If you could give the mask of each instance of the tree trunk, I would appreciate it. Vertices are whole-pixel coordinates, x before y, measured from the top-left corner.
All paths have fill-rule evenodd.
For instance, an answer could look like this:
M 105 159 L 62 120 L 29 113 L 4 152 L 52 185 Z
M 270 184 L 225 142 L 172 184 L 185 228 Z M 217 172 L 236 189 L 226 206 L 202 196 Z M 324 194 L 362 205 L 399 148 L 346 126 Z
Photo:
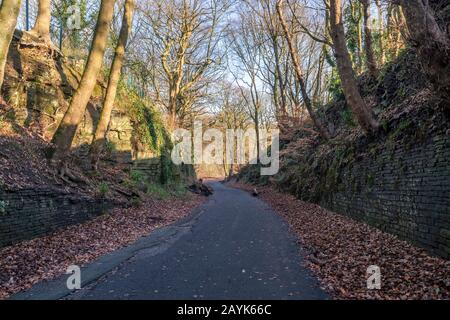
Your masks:
M 385 34 L 384 24 L 383 13 L 382 7 L 381 0 L 375 0 L 376 6 L 377 6 L 378 16 L 379 39 L 380 55 L 380 59 L 381 65 L 384 65 L 386 61 L 386 57 L 384 40 Z
M 406 23 L 402 7 L 396 3 L 390 2 L 388 9 L 388 17 L 390 21 L 388 23 L 388 38 L 390 42 L 389 47 L 392 52 L 394 58 L 398 57 L 400 49 L 404 45 L 405 41 L 405 36 L 404 38 L 405 31 L 401 29 L 406 29 Z
M 169 118 L 168 128 L 170 132 L 173 132 L 177 127 L 177 104 L 178 106 L 177 96 L 173 91 L 170 95 L 169 102 L 169 110 L 168 114 Z
M 357 39 L 356 40 L 357 44 L 356 51 L 356 61 L 357 71 L 356 69 L 357 74 L 361 74 L 363 71 L 363 44 L 362 21 L 362 16 L 363 16 L 359 0 L 355 0 L 356 2 L 350 0 L 351 12 L 351 18 L 352 22 L 356 27 L 356 35 Z M 328 22 L 326 25 L 329 26 Z
M 283 0 L 278 0 L 276 6 L 278 16 L 286 38 L 296 74 L 300 87 L 304 103 L 309 114 L 315 126 L 318 130 L 321 137 L 327 140 L 331 137 L 328 131 L 323 125 L 319 119 L 314 112 L 312 104 L 308 94 L 306 84 L 304 80 L 302 69 L 300 63 L 299 55 L 294 45 L 283 14 L 282 8 Z
M 260 159 L 261 151 L 261 147 L 260 142 L 261 144 L 260 137 L 260 127 L 259 116 L 260 118 L 259 111 L 259 107 L 257 108 L 255 108 L 255 120 L 254 118 L 256 137 L 257 156 L 257 164 L 260 164 L 261 157 Z
M 360 0 L 363 6 L 364 20 L 364 30 L 365 50 L 367 63 L 370 76 L 374 79 L 378 77 L 378 72 L 376 60 L 373 48 L 372 30 L 371 25 L 371 17 L 370 4 L 370 0 Z
M 330 28 L 338 70 L 346 100 L 361 127 L 367 132 L 374 131 L 380 126 L 372 113 L 367 107 L 359 91 L 357 82 L 355 77 L 351 59 L 346 44 L 345 33 L 342 18 L 342 13 L 341 0 L 330 0 L 330 16 L 331 24 Z
M 403 11 L 409 31 L 410 41 L 417 50 L 423 68 L 428 78 L 438 92 L 443 94 L 446 98 L 450 98 L 450 40 L 447 34 L 439 26 L 435 18 L 434 13 L 426 0 L 399 0 L 402 7 Z
M 107 130 L 111 119 L 111 115 L 115 100 L 122 67 L 129 35 L 132 27 L 132 21 L 135 4 L 135 0 L 126 0 L 124 8 L 124 12 L 122 22 L 118 43 L 116 47 L 115 54 L 111 68 L 109 80 L 103 107 L 97 127 L 94 135 L 94 139 L 90 149 L 90 156 L 92 167 L 96 171 L 100 155 L 104 146 Z
M 282 116 L 286 116 L 287 114 L 287 107 L 286 109 L 287 104 L 285 91 L 285 87 L 283 79 L 283 75 L 282 73 L 280 64 L 281 64 L 280 54 L 278 45 L 277 36 L 273 36 L 272 42 L 274 47 L 274 55 L 276 67 L 276 73 L 278 77 L 278 84 L 280 92 L 281 104 L 281 110 Z
M 38 11 L 38 15 L 34 26 L 31 32 L 36 35 L 44 41 L 48 43 L 50 42 L 50 31 L 51 11 L 51 7 L 50 0 L 39 0 Z
M 357 39 L 358 59 L 358 72 L 360 75 L 363 71 L 363 34 L 361 25 L 362 19 L 362 14 L 360 6 L 356 9 L 360 12 L 358 12 L 357 27 L 357 33 L 358 41 Z
M 0 13 L 0 74 L 0 90 L 1 90 L 4 78 L 6 64 L 9 48 L 14 32 L 17 22 L 18 15 L 20 10 L 21 0 L 4 0 L 1 2 Z M 0 96 L 1 98 L 1 91 Z
M 358 45 L 358 74 L 360 74 L 362 73 L 364 69 L 363 56 L 363 34 L 361 24 L 361 19 L 362 21 L 361 17 L 358 22 L 357 34 L 358 38 L 357 47 Z
M 85 110 L 97 81 L 97 77 L 101 69 L 109 31 L 114 9 L 115 0 L 102 0 L 101 4 L 93 41 L 85 69 L 78 87 L 57 131 L 54 136 L 52 141 L 55 147 L 52 157 L 53 160 L 64 162 L 69 152 L 79 124 L 84 116 Z

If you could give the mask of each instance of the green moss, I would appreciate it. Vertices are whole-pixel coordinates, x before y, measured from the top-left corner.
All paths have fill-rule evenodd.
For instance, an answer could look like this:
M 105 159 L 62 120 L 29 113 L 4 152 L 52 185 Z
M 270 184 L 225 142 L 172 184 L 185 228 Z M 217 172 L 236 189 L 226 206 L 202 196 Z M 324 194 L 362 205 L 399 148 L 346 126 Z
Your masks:
M 381 126 L 385 132 L 387 132 L 389 128 L 389 124 L 388 121 L 384 120 L 381 122 Z
M 144 181 L 146 176 L 145 173 L 139 170 L 132 170 L 130 176 L 131 174 L 131 179 L 134 183 L 138 183 Z
M 374 184 L 374 182 L 375 178 L 373 174 L 369 173 L 366 178 L 366 182 L 368 187 L 372 187 Z
M 99 194 L 103 197 L 107 196 L 106 195 L 109 191 L 109 187 L 107 183 L 105 182 L 101 182 L 98 188 Z
M 134 197 L 131 201 L 133 207 L 140 207 L 142 206 L 142 202 L 141 198 L 137 197 Z
M 7 208 L 9 204 L 9 202 L 7 201 L 2 201 L 4 200 L 0 201 L 0 214 L 5 214 L 7 210 Z
M 116 144 L 110 141 L 106 141 L 105 147 L 106 145 L 106 150 L 111 153 L 116 151 L 117 149 Z

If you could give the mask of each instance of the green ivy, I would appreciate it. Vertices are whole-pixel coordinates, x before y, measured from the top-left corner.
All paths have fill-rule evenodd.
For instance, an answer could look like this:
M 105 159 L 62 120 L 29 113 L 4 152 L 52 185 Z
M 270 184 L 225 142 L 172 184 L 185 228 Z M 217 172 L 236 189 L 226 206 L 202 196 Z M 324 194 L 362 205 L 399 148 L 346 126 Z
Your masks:
M 347 126 L 351 128 L 356 127 L 356 125 L 355 121 L 353 117 L 353 113 L 349 109 L 345 109 L 345 110 L 341 112 L 341 116 L 344 122 Z
M 133 124 L 135 137 L 139 140 L 139 142 L 148 147 L 150 151 L 154 152 L 158 156 L 171 149 L 172 146 L 169 134 L 166 129 L 160 112 L 153 106 L 149 100 L 142 97 L 139 93 L 137 89 L 133 88 L 126 83 L 126 81 L 122 80 L 119 86 L 118 99 L 119 103 L 118 107 L 124 112 L 126 112 Z
M 122 109 L 126 112 L 133 124 L 134 132 L 134 136 L 140 143 L 148 148 L 155 156 L 161 158 L 161 170 L 160 183 L 165 184 L 171 181 L 175 180 L 177 167 L 171 161 L 170 155 L 173 145 L 168 131 L 166 130 L 162 115 L 150 102 L 139 94 L 138 90 L 130 87 L 122 80 L 119 93 L 121 97 L 120 101 L 123 101 Z

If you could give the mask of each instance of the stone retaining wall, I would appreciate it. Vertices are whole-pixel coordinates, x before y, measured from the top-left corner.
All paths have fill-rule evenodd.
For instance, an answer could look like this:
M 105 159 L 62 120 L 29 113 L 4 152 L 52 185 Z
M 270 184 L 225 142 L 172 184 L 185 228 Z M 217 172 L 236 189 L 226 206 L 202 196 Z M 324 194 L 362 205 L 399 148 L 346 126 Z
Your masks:
M 394 149 L 386 149 L 380 153 L 356 162 L 346 168 L 340 172 L 340 183 L 336 185 L 335 191 L 326 195 L 321 199 L 320 204 L 331 210 L 365 222 L 387 232 L 394 234 L 417 245 L 426 249 L 430 252 L 448 259 L 450 258 L 450 139 L 445 132 L 430 138 L 428 142 L 409 145 L 399 145 Z
M 23 190 L 9 191 L 0 190 L 0 248 L 6 246 L 25 240 L 31 239 L 48 234 L 52 232 L 71 225 L 75 225 L 83 222 L 105 213 L 112 205 L 98 199 L 76 196 L 57 190 L 41 189 L 43 190 L 29 189 L 21 189 Z

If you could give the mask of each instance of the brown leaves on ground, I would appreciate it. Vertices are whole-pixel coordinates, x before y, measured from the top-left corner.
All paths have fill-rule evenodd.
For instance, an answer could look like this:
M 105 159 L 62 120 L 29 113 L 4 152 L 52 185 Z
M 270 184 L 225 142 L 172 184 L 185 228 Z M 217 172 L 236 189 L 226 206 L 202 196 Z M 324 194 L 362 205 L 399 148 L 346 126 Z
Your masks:
M 436 257 L 432 257 L 423 250 L 382 231 L 338 214 L 333 213 L 316 205 L 303 202 L 290 195 L 278 192 L 269 187 L 257 188 L 261 198 L 267 202 L 279 213 L 285 218 L 299 238 L 302 247 L 306 249 L 308 266 L 320 280 L 324 288 L 337 298 L 347 299 L 450 299 L 450 262 Z M 382 290 L 367 290 L 367 268 L 372 265 L 380 266 Z M 232 186 L 252 192 L 254 187 L 233 182 Z
M 92 261 L 102 255 L 106 254 L 137 241 L 140 237 L 148 235 L 151 231 L 174 222 L 179 219 L 189 214 L 192 210 L 203 202 L 205 198 L 193 195 L 183 199 L 175 199 L 161 200 L 147 199 L 139 208 L 117 209 L 113 210 L 110 214 L 102 216 L 82 224 L 72 226 L 48 236 L 20 243 L 10 247 L 0 249 L 0 299 L 4 299 L 13 294 L 28 289 L 42 280 L 53 278 L 64 273 L 69 265 L 82 265 Z

